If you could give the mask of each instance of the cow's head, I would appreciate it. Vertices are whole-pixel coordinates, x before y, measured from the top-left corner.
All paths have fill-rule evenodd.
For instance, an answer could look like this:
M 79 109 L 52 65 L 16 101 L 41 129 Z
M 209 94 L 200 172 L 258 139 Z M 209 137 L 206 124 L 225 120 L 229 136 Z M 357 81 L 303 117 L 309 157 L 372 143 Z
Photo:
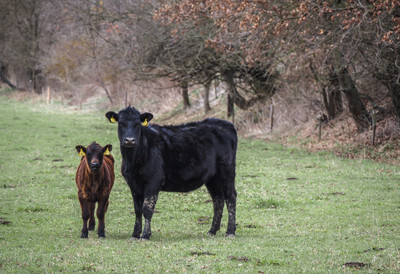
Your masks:
M 104 147 L 101 146 L 95 142 L 91 143 L 86 149 L 85 147 L 80 145 L 76 146 L 76 149 L 80 157 L 86 156 L 87 164 L 90 169 L 94 172 L 97 172 L 101 168 L 103 161 L 103 156 L 106 155 L 110 155 L 110 153 L 112 149 L 112 145 L 110 144 L 109 144 Z
M 141 135 L 142 127 L 147 127 L 148 123 L 154 116 L 150 113 L 145 113 L 141 114 L 133 107 L 130 106 L 125 109 L 120 111 L 118 114 L 111 111 L 106 113 L 105 115 L 111 123 L 118 122 L 118 135 L 121 145 L 128 148 L 132 148 L 138 145 Z

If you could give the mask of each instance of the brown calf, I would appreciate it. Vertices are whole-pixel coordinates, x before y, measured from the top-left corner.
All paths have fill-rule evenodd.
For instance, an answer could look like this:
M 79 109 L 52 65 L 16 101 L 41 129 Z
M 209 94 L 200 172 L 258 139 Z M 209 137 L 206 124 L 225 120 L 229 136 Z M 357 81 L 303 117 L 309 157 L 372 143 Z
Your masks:
M 104 219 L 108 206 L 108 200 L 114 181 L 114 160 L 110 152 L 112 149 L 112 145 L 101 146 L 95 142 L 94 142 L 86 148 L 80 145 L 76 146 L 79 156 L 82 156 L 80 165 L 78 167 L 75 179 L 78 190 L 78 197 L 81 205 L 83 225 L 82 229 L 81 238 L 88 238 L 88 230 L 94 230 L 95 226 L 95 220 L 94 215 L 95 207 L 95 203 L 98 202 L 98 205 L 96 214 L 99 222 L 98 227 L 98 237 L 105 237 L 105 223 Z M 89 227 L 88 229 L 87 222 L 89 219 Z

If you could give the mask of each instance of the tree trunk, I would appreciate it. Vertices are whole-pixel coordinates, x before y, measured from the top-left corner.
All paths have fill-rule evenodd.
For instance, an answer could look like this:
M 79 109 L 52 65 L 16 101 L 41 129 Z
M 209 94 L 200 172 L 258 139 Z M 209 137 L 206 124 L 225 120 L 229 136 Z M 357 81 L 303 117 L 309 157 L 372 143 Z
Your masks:
M 395 110 L 396 116 L 397 114 L 398 121 L 400 121 L 400 83 L 397 83 L 397 81 L 394 81 L 388 85 L 388 88 L 390 92 L 392 98 L 392 102 Z
M 379 72 L 375 74 L 375 77 L 381 81 L 385 85 L 388 90 L 390 95 L 392 98 L 392 103 L 399 122 L 400 124 L 400 83 L 398 78 L 400 74 L 400 69 L 398 63 L 399 63 L 400 51 L 399 49 L 393 51 L 387 50 L 382 53 L 383 62 L 388 63 L 384 71 L 380 73 Z
M 39 22 L 40 16 L 39 18 L 39 13 L 37 10 L 37 5 L 36 8 L 33 12 L 32 19 L 32 42 L 33 46 L 31 56 L 31 63 L 29 68 L 30 76 L 32 91 L 38 94 L 42 93 L 43 81 L 41 75 L 41 70 L 36 68 L 38 63 L 39 55 Z
M 234 85 L 233 77 L 233 73 L 231 71 L 227 71 L 223 73 L 224 82 L 225 81 L 227 85 L 227 118 L 232 117 L 232 120 L 234 120 L 234 101 L 232 97 L 232 94 L 235 92 L 232 90 L 236 89 Z
M 322 93 L 324 106 L 328 114 L 328 119 L 331 120 L 337 117 L 338 114 L 342 113 L 343 109 L 343 105 L 341 92 L 335 88 L 328 90 L 327 91 L 328 87 L 324 87 Z
M 0 80 L 6 84 L 12 89 L 16 90 L 20 90 L 21 89 L 17 87 L 17 86 L 13 84 L 7 79 L 6 74 L 6 68 L 2 61 L 0 61 Z
M 227 99 L 227 118 L 232 117 L 232 121 L 234 122 L 234 106 L 233 99 L 232 99 L 230 94 L 228 92 Z
M 184 109 L 186 109 L 190 108 L 191 105 L 190 104 L 188 92 L 188 82 L 186 80 L 182 80 L 180 83 L 181 88 L 182 92 L 183 106 Z
M 328 87 L 323 90 L 324 104 L 327 111 L 329 120 L 336 118 L 338 114 L 342 113 L 343 111 L 343 103 L 340 88 L 339 80 L 334 72 L 330 72 L 329 75 L 329 83 Z
M 265 100 L 265 96 L 257 96 L 250 98 L 252 99 L 247 100 L 239 94 L 239 93 L 234 82 L 234 75 L 233 71 L 225 71 L 222 76 L 223 76 L 225 83 L 226 81 L 228 94 L 233 103 L 241 109 L 246 110 L 252 106 L 257 102 L 263 100 Z
M 321 83 L 322 87 L 322 94 L 324 106 L 326 111 L 328 115 L 328 119 L 331 120 L 335 118 L 338 114 L 342 113 L 343 109 L 343 104 L 342 97 L 338 80 L 337 76 L 332 68 L 328 75 L 329 79 L 327 83 L 324 81 L 320 81 L 320 77 L 318 73 L 313 64 L 311 59 L 309 66 L 312 73 L 317 83 Z
M 205 91 L 204 89 L 204 109 L 206 115 L 211 109 L 209 102 L 209 94 L 211 86 L 212 81 L 209 81 L 204 84 Z
M 347 99 L 349 107 L 349 110 L 356 124 L 359 131 L 363 131 L 369 127 L 371 123 L 371 118 L 364 105 L 361 100 L 360 96 L 354 82 L 349 73 L 347 68 L 345 66 L 338 68 L 336 72 L 341 91 L 344 93 Z

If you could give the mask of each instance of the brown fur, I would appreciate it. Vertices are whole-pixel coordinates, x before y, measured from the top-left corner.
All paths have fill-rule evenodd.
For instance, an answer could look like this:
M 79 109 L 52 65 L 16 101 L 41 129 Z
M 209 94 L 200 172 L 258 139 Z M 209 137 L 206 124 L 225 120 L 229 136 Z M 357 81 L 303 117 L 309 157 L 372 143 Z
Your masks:
M 90 168 L 86 155 L 82 157 L 80 165 L 78 167 L 75 179 L 78 190 L 78 197 L 81 205 L 83 225 L 82 230 L 81 238 L 88 238 L 88 230 L 94 230 L 95 224 L 94 212 L 95 210 L 95 203 L 98 203 L 96 214 L 99 221 L 98 232 L 99 237 L 105 237 L 105 231 L 104 233 L 105 225 L 104 219 L 108 206 L 108 201 L 111 190 L 112 189 L 115 177 L 114 172 L 114 159 L 111 155 L 103 155 L 103 160 L 99 170 L 97 172 L 93 172 Z M 89 227 L 86 225 L 89 219 Z
M 87 162 L 86 156 L 83 156 L 80 164 L 77 171 L 75 180 L 78 188 L 78 194 L 79 198 L 83 198 L 89 201 L 97 202 L 99 200 L 109 195 L 113 186 L 114 181 L 115 177 L 114 172 L 114 158 L 110 155 L 108 156 L 104 156 L 103 163 L 101 168 L 97 174 L 93 173 L 90 169 Z

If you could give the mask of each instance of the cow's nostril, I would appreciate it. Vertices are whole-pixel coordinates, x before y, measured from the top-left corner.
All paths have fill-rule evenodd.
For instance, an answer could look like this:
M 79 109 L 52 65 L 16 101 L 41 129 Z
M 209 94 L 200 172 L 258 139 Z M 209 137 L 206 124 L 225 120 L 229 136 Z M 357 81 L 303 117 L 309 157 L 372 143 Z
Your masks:
M 98 169 L 100 166 L 99 162 L 93 162 L 92 164 L 91 162 L 91 167 L 94 169 Z
M 135 144 L 135 138 L 134 138 L 129 137 L 125 138 L 125 143 L 130 144 Z

